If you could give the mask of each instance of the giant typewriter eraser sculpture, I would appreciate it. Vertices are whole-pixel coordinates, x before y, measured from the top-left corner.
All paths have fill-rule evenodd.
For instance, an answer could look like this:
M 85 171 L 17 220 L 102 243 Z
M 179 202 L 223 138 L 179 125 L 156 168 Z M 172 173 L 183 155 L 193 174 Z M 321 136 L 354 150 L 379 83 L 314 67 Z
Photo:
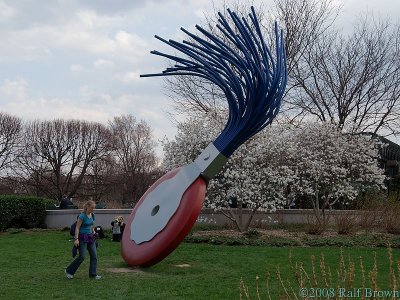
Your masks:
M 193 34 L 182 28 L 181 30 L 190 37 L 192 41 L 175 42 L 177 41 L 155 37 L 183 54 L 185 58 L 154 51 L 150 52 L 174 61 L 175 65 L 158 74 L 147 74 L 140 77 L 185 75 L 202 77 L 217 85 L 224 93 L 228 102 L 229 114 L 225 127 L 218 137 L 204 149 L 198 157 L 190 164 L 171 171 L 160 178 L 150 187 L 138 202 L 132 211 L 123 234 L 121 249 L 124 260 L 132 266 L 150 266 L 160 261 L 170 254 L 181 242 L 191 229 L 200 213 L 205 196 L 207 182 L 216 175 L 236 149 L 247 140 L 272 122 L 279 110 L 282 97 L 286 86 L 287 76 L 286 58 L 283 34 L 275 24 L 275 52 L 271 52 L 264 39 L 253 6 L 248 18 L 240 17 L 228 9 L 232 27 L 220 12 L 217 27 L 224 39 L 220 38 L 198 26 L 196 28 L 202 36 Z

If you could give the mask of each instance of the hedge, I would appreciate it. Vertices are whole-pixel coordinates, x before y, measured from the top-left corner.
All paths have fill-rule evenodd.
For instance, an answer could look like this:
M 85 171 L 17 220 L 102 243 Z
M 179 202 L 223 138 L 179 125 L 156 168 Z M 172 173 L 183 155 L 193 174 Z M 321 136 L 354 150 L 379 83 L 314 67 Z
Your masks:
M 54 202 L 54 200 L 39 197 L 29 196 L 7 195 L 0 195 L 0 231 L 3 231 L 9 228 L 41 228 L 45 227 L 46 206 Z

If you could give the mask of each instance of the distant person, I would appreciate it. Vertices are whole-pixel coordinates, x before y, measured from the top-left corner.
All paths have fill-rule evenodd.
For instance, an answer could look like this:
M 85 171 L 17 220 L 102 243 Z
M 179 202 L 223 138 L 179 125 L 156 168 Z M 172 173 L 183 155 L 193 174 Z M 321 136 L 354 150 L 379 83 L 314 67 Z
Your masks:
M 97 273 L 97 255 L 96 248 L 95 231 L 94 226 L 95 216 L 93 212 L 96 206 L 95 202 L 90 200 L 85 203 L 82 212 L 79 216 L 76 225 L 74 237 L 74 244 L 79 250 L 79 256 L 65 269 L 65 273 L 67 278 L 72 279 L 75 273 L 85 258 L 86 250 L 88 250 L 90 257 L 89 273 L 89 277 L 95 279 L 102 279 Z
M 74 207 L 73 203 L 70 198 L 69 198 L 65 195 L 63 195 L 61 199 L 60 205 L 59 207 L 60 209 L 64 209 L 73 208 Z
M 112 230 L 112 240 L 118 242 L 120 242 L 125 226 L 124 220 L 122 216 L 118 216 L 116 219 L 111 222 Z

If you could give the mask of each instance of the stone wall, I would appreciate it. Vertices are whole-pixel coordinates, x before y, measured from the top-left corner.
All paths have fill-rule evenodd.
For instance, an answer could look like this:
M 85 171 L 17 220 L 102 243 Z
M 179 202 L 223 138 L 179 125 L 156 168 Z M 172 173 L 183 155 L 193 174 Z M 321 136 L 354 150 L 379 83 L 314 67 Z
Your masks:
M 266 226 L 269 224 L 283 223 L 292 224 L 304 224 L 313 218 L 313 210 L 297 209 L 282 209 L 272 213 L 259 213 L 254 218 L 254 222 L 262 226 Z M 63 228 L 68 227 L 75 221 L 77 216 L 82 210 L 77 209 L 73 209 L 69 210 L 46 210 L 46 223 L 49 228 Z M 96 220 L 95 224 L 101 226 L 105 229 L 111 228 L 111 221 L 117 216 L 123 216 L 126 221 L 131 212 L 131 209 L 98 209 L 94 211 L 96 216 Z M 221 213 L 215 212 L 210 209 L 203 209 L 197 220 L 196 224 L 205 224 L 221 226 L 230 224 L 230 221 Z M 342 211 L 328 211 L 329 220 L 331 224 L 334 223 L 336 218 L 343 215 L 360 217 L 360 211 L 340 210 Z M 249 210 L 244 210 L 244 216 L 243 220 L 245 223 L 249 216 Z

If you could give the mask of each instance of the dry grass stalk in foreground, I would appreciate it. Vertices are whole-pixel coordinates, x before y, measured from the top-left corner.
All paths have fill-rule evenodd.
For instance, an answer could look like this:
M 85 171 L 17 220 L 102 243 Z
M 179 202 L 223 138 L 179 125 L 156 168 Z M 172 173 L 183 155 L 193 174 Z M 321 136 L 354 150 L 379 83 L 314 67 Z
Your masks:
M 349 293 L 345 297 L 343 291 L 353 291 L 351 298 L 362 299 L 371 299 L 366 293 L 368 289 L 375 291 L 393 291 L 392 299 L 396 298 L 394 293 L 400 285 L 400 261 L 397 261 L 396 268 L 393 259 L 392 249 L 389 244 L 387 247 L 387 255 L 389 262 L 388 279 L 387 286 L 378 286 L 378 280 L 379 276 L 376 255 L 375 251 L 374 254 L 373 264 L 370 271 L 365 270 L 363 260 L 361 256 L 358 257 L 358 272 L 356 272 L 356 264 L 349 255 L 346 259 L 342 248 L 337 268 L 333 275 L 330 267 L 326 266 L 324 254 L 320 255 L 318 266 L 314 254 L 310 258 L 309 272 L 304 266 L 303 261 L 293 263 L 291 253 L 289 255 L 289 263 L 293 277 L 286 279 L 282 278 L 279 266 L 276 267 L 276 277 L 273 279 L 279 287 L 279 294 L 271 297 L 270 282 L 271 278 L 269 273 L 267 273 L 265 286 L 266 292 L 266 297 L 260 293 L 258 281 L 260 277 L 256 276 L 256 290 L 253 295 L 241 278 L 239 287 L 240 299 L 342 299 L 349 298 Z M 373 299 L 387 299 L 387 297 L 375 296 Z M 306 290 L 307 294 L 300 294 L 301 290 Z M 356 285 L 356 279 L 358 279 L 358 283 Z M 310 291 L 313 292 L 312 296 Z

